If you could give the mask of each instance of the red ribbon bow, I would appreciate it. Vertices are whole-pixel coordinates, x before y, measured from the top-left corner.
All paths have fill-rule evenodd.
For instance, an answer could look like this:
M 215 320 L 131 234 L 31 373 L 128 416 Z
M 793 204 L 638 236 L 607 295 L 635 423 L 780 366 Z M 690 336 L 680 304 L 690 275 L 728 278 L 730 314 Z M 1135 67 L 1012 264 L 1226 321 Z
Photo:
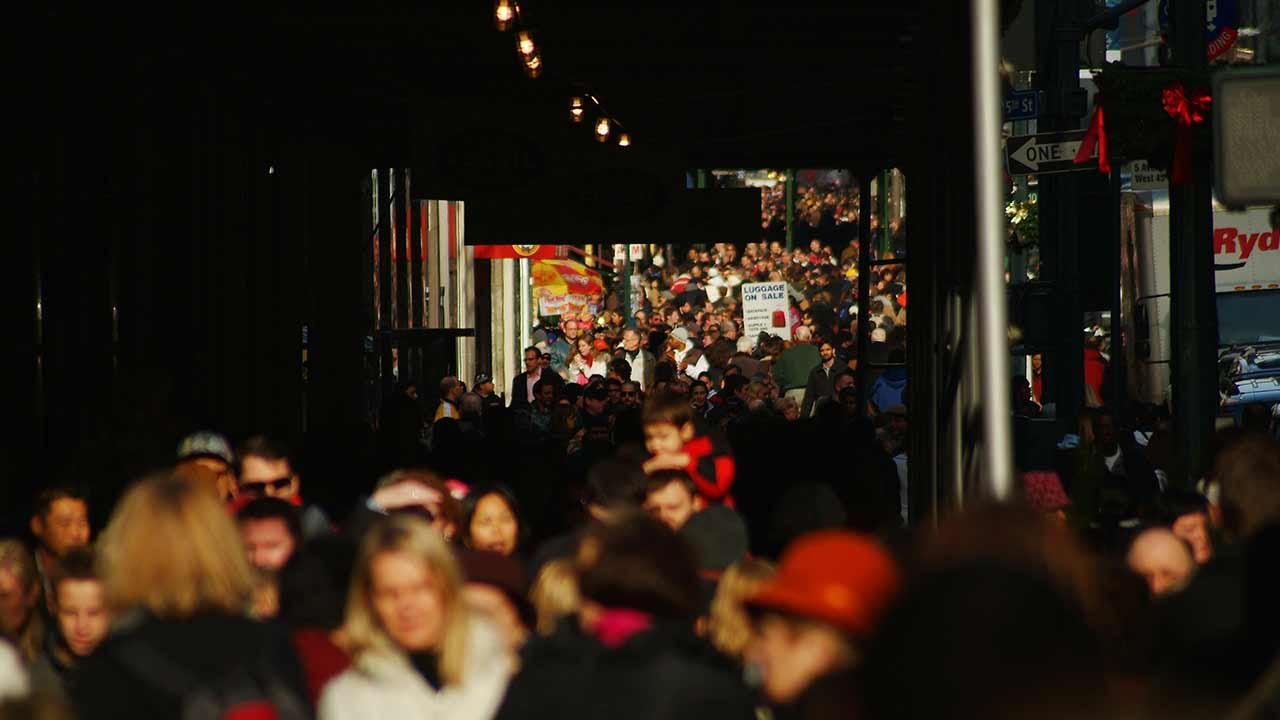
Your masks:
M 1091 158 L 1096 144 L 1097 149 L 1099 173 L 1110 174 L 1112 169 L 1109 158 L 1108 144 L 1105 126 L 1103 105 L 1099 104 L 1096 108 L 1086 135 L 1082 139 L 1078 151 L 1074 159 L 1074 164 L 1085 163 Z
M 1177 131 L 1170 180 L 1173 185 L 1181 185 L 1189 179 L 1192 173 L 1192 165 L 1193 139 L 1192 126 L 1205 121 L 1212 99 L 1204 88 L 1196 89 L 1189 97 L 1181 83 L 1176 81 L 1162 91 L 1162 103 L 1167 114 L 1174 119 L 1177 125 Z

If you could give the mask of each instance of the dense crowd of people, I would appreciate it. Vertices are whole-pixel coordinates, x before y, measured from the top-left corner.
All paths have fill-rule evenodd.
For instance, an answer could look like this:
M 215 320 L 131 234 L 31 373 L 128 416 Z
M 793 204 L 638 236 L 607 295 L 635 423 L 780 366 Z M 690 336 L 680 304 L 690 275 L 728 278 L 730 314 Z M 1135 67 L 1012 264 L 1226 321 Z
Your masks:
M 934 526 L 910 516 L 906 467 L 905 278 L 893 269 L 876 276 L 873 296 L 860 311 L 851 262 L 817 240 L 790 254 L 775 244 L 723 245 L 644 265 L 645 293 L 629 319 L 611 297 L 602 316 L 565 316 L 523 352 L 524 370 L 502 389 L 488 376 L 442 378 L 430 389 L 406 377 L 383 406 L 375 456 L 348 480 L 361 495 L 353 504 L 317 503 L 319 466 L 277 439 L 256 435 L 235 444 L 214 431 L 186 436 L 170 459 L 113 496 L 83 483 L 52 483 L 33 500 L 27 537 L 0 541 L 0 717 L 161 718 L 608 718 L 1271 717 L 1280 709 L 1280 600 L 1274 571 L 1280 533 L 1280 447 L 1270 413 L 1246 412 L 1244 425 L 1221 433 L 1202 485 L 1184 487 L 1168 418 L 1148 411 L 1126 425 L 1107 408 L 1093 408 L 1050 466 L 1021 473 L 1017 502 L 956 510 Z M 738 285 L 772 277 L 792 288 L 787 335 L 744 336 Z M 865 404 L 858 404 L 856 321 L 861 312 L 874 324 Z M 1026 380 L 1022 404 L 1039 407 Z
M 89 496 L 73 486 L 50 487 L 36 498 L 30 518 L 31 541 L 0 540 L 0 717 L 433 718 L 654 717 L 1085 717 L 1270 717 L 1280 699 L 1274 560 L 1280 529 L 1280 446 L 1264 416 L 1222 434 L 1203 494 L 1144 476 L 1144 446 L 1122 443 L 1106 412 L 1096 415 L 1093 441 L 1074 455 L 1082 473 L 1026 472 L 1018 503 L 976 507 L 912 534 L 903 529 L 896 502 L 894 463 L 867 424 L 837 405 L 799 421 L 770 416 L 768 429 L 801 426 L 812 451 L 840 464 L 796 463 L 793 474 L 759 475 L 744 445 L 770 435 L 737 432 L 741 418 L 709 423 L 706 400 L 665 387 L 644 392 L 635 381 L 589 384 L 564 405 L 574 386 L 547 376 L 516 380 L 525 402 L 459 402 L 458 416 L 435 420 L 432 442 L 414 466 L 386 473 L 339 522 L 304 499 L 305 482 L 288 447 L 259 436 L 233 446 L 219 434 L 201 431 L 184 440 L 170 465 L 136 481 L 117 502 L 104 529 L 90 527 Z M 497 454 L 528 471 L 486 478 Z M 1086 502 L 1100 510 L 1082 524 L 1071 521 Z M 531 348 L 528 364 L 541 368 L 542 354 Z M 1119 520 L 1098 535 L 1100 516 Z M 1151 494 L 1129 497 L 1144 482 Z

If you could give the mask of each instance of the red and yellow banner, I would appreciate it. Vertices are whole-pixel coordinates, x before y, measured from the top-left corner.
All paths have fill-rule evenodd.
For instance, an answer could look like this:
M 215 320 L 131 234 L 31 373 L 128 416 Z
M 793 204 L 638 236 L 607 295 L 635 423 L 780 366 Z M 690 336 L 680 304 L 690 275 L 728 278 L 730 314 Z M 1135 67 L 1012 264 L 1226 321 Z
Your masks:
M 563 258 L 567 256 L 567 246 L 555 245 L 475 245 L 474 250 L 474 258 L 479 259 L 526 259 L 537 260 Z
M 573 260 L 552 259 L 535 261 L 532 266 L 533 293 L 537 301 L 541 315 L 560 315 L 570 312 L 598 312 L 604 289 L 602 277 L 599 272 Z

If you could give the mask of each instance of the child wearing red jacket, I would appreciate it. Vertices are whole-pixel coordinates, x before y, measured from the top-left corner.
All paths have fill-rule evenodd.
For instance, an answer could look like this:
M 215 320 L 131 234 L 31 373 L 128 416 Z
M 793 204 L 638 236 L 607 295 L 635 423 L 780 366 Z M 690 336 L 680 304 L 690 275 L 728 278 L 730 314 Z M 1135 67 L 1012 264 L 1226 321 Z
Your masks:
M 694 482 L 700 496 L 710 503 L 724 503 L 733 507 L 730 489 L 734 480 L 735 464 L 729 449 L 725 443 L 707 434 L 700 434 L 695 424 L 693 411 L 686 398 L 670 393 L 651 396 L 646 403 L 642 417 L 646 449 L 652 456 L 642 465 L 646 474 L 668 469 L 685 471 Z

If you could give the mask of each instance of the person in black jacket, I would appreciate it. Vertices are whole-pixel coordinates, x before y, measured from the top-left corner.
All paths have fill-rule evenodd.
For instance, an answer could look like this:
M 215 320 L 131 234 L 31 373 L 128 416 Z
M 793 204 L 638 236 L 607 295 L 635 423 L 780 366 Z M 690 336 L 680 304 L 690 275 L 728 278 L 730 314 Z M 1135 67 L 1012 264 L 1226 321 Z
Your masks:
M 700 600 L 698 577 L 691 547 L 658 521 L 642 514 L 630 514 L 591 529 L 576 555 L 583 603 L 577 618 L 566 618 L 550 637 L 532 639 L 524 650 L 520 669 L 497 716 L 501 720 L 529 718 L 693 719 L 754 717 L 752 697 L 731 664 L 693 634 L 693 624 Z
M 558 374 L 542 367 L 542 354 L 536 347 L 530 346 L 524 350 L 524 360 L 526 371 L 515 376 L 512 383 L 511 393 L 508 402 L 510 408 L 528 407 L 532 402 L 533 385 L 540 380 L 546 380 L 559 386 L 564 383 Z
M 819 352 L 821 362 L 810 371 L 804 393 L 800 413 L 801 418 L 810 417 L 819 401 L 833 397 L 833 381 L 837 371 L 835 347 L 830 342 L 825 341 L 820 345 Z
M 98 549 L 107 605 L 119 618 L 105 641 L 82 664 L 71 696 L 80 718 L 179 718 L 195 699 L 250 684 L 248 680 L 238 684 L 234 677 L 250 678 L 280 719 L 310 716 L 300 665 L 283 629 L 257 623 L 244 614 L 254 590 L 254 579 L 233 521 L 213 493 L 178 475 L 162 475 L 140 481 L 125 495 L 100 540 Z

